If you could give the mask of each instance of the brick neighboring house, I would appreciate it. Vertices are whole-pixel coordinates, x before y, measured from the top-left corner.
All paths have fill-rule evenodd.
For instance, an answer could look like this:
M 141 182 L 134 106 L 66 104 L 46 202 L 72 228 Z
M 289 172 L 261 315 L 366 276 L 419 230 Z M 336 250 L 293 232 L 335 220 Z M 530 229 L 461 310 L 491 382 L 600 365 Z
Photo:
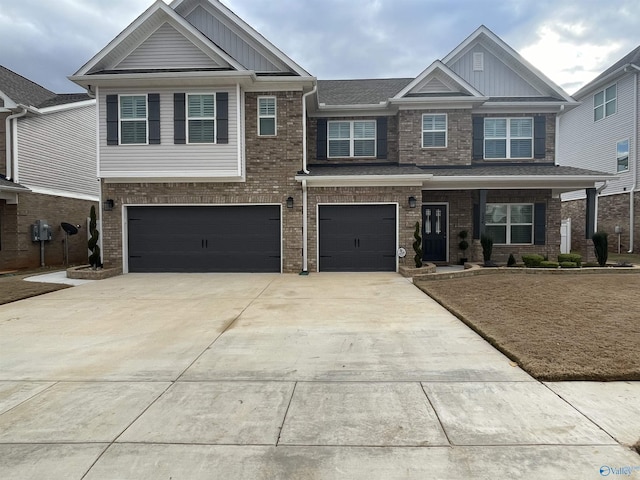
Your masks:
M 573 248 L 579 248 L 594 229 L 606 231 L 609 235 L 609 249 L 617 252 L 618 244 L 617 226 L 620 231 L 620 252 L 640 252 L 640 198 L 636 195 L 640 187 L 638 183 L 638 135 L 640 130 L 639 99 L 640 45 L 620 59 L 573 95 L 580 105 L 560 116 L 559 160 L 562 165 L 599 170 L 610 174 L 610 179 L 605 183 L 601 182 L 596 185 L 597 190 L 580 190 L 562 195 L 562 218 L 571 218 Z M 590 222 L 590 232 L 584 232 L 585 216 L 596 216 L 595 222 Z
M 412 265 L 414 224 L 421 222 L 425 260 L 456 263 L 460 257 L 458 233 L 467 229 L 472 246 L 466 257 L 481 260 L 479 239 L 482 231 L 495 237 L 495 260 L 504 261 L 510 253 L 538 252 L 553 258 L 560 246 L 560 193 L 591 186 L 606 177 L 597 172 L 555 165 L 556 114 L 577 103 L 485 27 L 481 27 L 441 61 L 436 61 L 416 78 L 318 81 L 217 0 L 175 0 L 170 6 L 158 1 L 70 78 L 98 97 L 98 167 L 103 203 L 114 207 L 102 212 L 105 262 L 129 272 L 184 271 L 298 272 L 303 271 L 396 271 L 400 264 Z M 404 259 L 398 253 L 401 246 L 408 252 Z
M 31 226 L 38 220 L 46 220 L 50 226 L 52 238 L 44 244 L 44 264 L 49 265 L 63 265 L 65 233 L 60 226 L 62 222 L 83 226 L 82 233 L 69 237 L 69 263 L 87 263 L 87 243 L 86 222 L 91 205 L 96 205 L 99 197 L 99 184 L 96 177 L 95 114 L 95 101 L 85 94 L 56 94 L 8 69 L 0 66 L 0 270 L 11 270 L 41 266 L 40 243 L 31 240 Z

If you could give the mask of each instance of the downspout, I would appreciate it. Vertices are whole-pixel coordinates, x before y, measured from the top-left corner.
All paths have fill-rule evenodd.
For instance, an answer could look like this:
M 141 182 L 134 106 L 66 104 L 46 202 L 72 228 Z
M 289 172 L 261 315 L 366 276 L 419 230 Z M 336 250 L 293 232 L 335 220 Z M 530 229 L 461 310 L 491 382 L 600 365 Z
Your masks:
M 14 148 L 13 144 L 18 142 L 14 142 L 13 131 L 11 127 L 11 120 L 23 117 L 27 114 L 27 110 L 24 106 L 19 108 L 23 111 L 11 115 L 6 118 L 5 130 L 6 138 L 6 180 L 12 180 L 13 172 L 13 157 L 12 152 Z
M 308 274 L 308 201 L 307 182 L 305 178 L 302 181 L 303 207 L 303 264 L 301 274 L 305 275 Z M 313 88 L 313 89 L 302 96 L 302 117 L 303 149 L 303 160 L 302 171 L 305 175 L 310 173 L 307 167 L 307 124 L 306 120 L 307 116 L 306 99 L 317 92 L 317 83 Z
M 635 191 L 637 187 L 638 165 L 638 84 L 638 73 L 636 70 L 634 77 L 634 148 L 633 177 L 633 184 L 630 193 L 630 206 L 629 229 L 629 249 L 628 253 L 633 253 L 634 247 L 635 210 L 634 205 Z

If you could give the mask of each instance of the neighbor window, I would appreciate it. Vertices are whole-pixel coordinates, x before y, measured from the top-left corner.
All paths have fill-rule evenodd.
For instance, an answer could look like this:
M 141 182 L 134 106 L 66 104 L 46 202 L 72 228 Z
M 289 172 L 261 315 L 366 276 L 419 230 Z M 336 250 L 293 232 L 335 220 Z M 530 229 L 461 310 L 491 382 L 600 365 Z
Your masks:
M 594 121 L 596 121 L 616 113 L 617 105 L 617 85 L 615 84 L 607 88 L 598 92 L 594 96 Z
M 629 140 L 624 140 L 617 143 L 617 173 L 629 171 Z
M 533 118 L 485 118 L 484 125 L 484 158 L 491 159 L 533 158 Z
M 495 244 L 529 244 L 533 243 L 533 204 L 487 204 L 485 212 L 485 234 L 492 237 Z
M 376 121 L 332 121 L 328 123 L 328 157 L 376 157 Z
M 187 96 L 187 114 L 188 120 L 187 125 L 188 137 L 188 143 L 215 143 L 215 94 L 191 94 Z
M 147 104 L 147 99 L 146 95 L 132 95 L 124 96 L 119 96 L 120 132 L 120 144 L 147 144 L 147 131 L 148 127 Z
M 447 114 L 424 114 L 422 117 L 422 147 L 426 148 L 447 147 Z
M 263 136 L 275 136 L 277 131 L 276 122 L 276 97 L 258 97 L 258 135 Z

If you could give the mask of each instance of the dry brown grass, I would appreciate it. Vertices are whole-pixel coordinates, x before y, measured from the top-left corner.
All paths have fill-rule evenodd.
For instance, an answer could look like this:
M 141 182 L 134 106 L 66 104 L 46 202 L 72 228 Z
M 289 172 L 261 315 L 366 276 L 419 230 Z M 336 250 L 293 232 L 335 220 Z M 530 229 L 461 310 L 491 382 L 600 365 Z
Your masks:
M 423 282 L 417 285 L 464 321 L 533 376 L 541 380 L 640 380 L 640 275 L 624 274 L 567 275 L 491 275 Z
M 41 271 L 35 271 L 27 274 L 0 276 L 0 305 L 39 295 L 71 287 L 68 285 L 41 283 L 24 281 L 23 278 L 36 274 Z M 52 270 L 44 270 L 40 273 L 48 273 Z

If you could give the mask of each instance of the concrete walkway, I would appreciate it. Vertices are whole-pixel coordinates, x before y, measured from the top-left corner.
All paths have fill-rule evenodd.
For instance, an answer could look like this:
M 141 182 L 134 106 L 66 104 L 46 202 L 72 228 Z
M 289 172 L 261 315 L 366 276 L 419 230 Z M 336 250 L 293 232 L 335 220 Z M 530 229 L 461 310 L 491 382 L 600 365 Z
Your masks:
M 402 277 L 392 274 L 239 275 L 193 274 L 130 274 L 0 306 L 0 478 L 5 479 L 318 479 L 366 479 L 419 478 L 454 479 L 588 479 L 629 466 L 630 478 L 640 478 L 640 457 L 626 447 L 640 431 L 640 384 L 538 383 Z

